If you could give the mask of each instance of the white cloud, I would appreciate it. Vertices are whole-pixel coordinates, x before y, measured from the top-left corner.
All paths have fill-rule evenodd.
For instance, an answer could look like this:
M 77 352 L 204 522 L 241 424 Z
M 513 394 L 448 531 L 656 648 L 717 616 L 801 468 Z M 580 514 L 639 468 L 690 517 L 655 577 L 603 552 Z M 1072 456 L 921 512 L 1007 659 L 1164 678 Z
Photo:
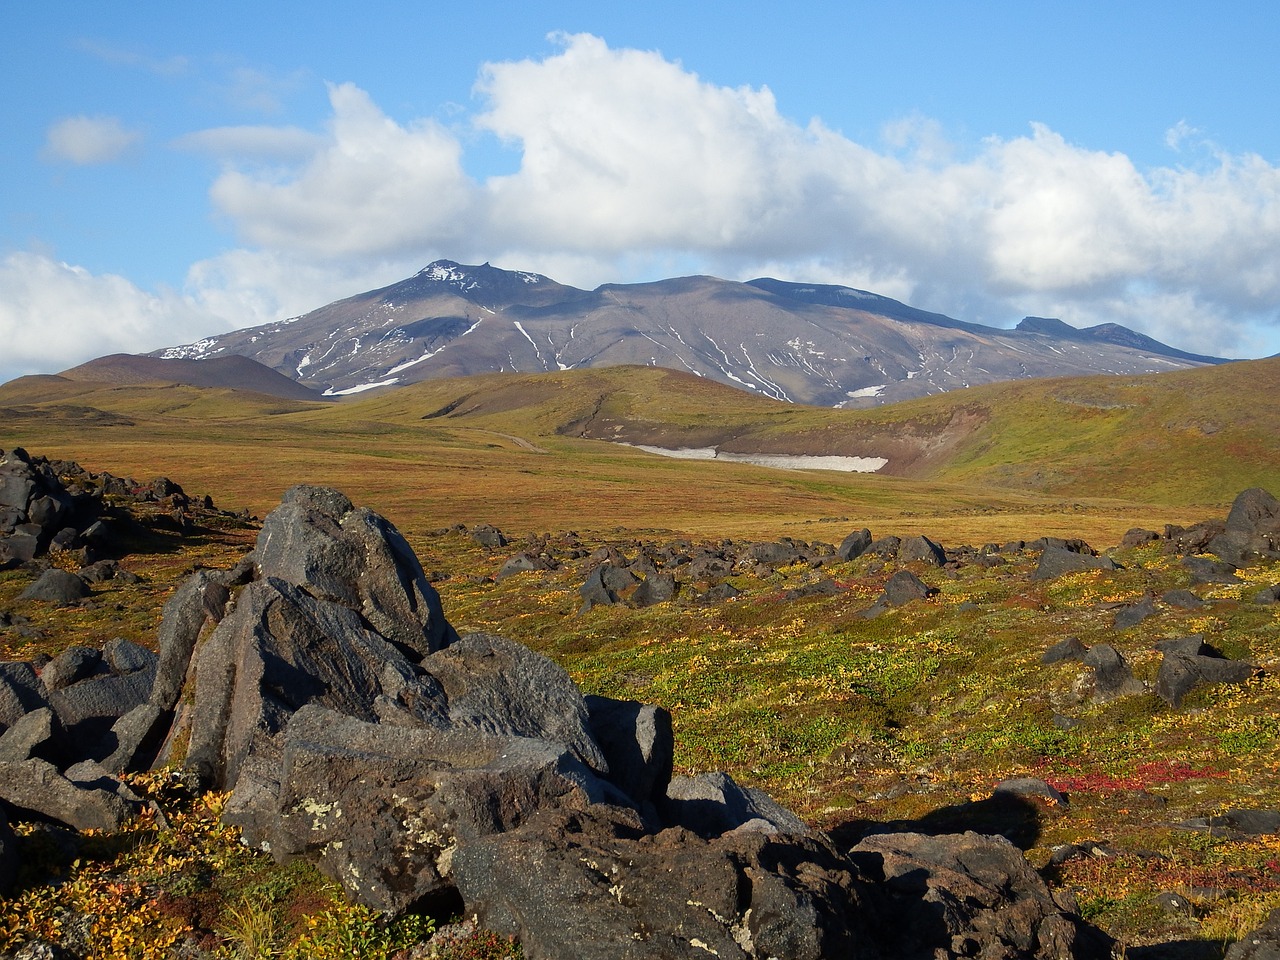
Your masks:
M 116 274 L 94 275 L 88 271 L 37 253 L 15 252 L 0 259 L 0 341 L 5 344 L 0 356 L 0 383 L 27 373 L 47 373 L 69 368 L 94 357 L 120 352 L 142 352 L 233 328 L 191 300 L 172 293 L 154 294 L 143 291 Z
M 53 124 L 47 132 L 44 154 L 47 158 L 83 165 L 99 164 L 114 161 L 142 139 L 140 132 L 127 129 L 117 117 L 103 116 L 77 116 L 62 119 Z
M 218 177 L 210 192 L 216 208 L 232 221 L 243 238 L 258 247 L 326 260 L 387 257 L 467 236 L 472 185 L 460 168 L 460 144 L 430 119 L 402 127 L 381 112 L 366 93 L 349 83 L 329 86 L 333 115 L 323 147 L 287 176 L 230 169 Z

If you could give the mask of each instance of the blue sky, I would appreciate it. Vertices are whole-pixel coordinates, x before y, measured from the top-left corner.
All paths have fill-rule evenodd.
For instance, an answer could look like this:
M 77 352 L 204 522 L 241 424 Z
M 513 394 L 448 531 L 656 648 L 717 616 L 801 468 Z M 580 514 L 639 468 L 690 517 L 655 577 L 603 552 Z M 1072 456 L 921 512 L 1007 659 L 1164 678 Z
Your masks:
M 0 381 L 27 372 L 52 372 L 105 353 L 146 351 L 288 316 L 408 275 L 436 257 L 533 270 L 582 287 L 692 273 L 846 283 L 971 321 L 1009 327 L 1026 314 L 1057 316 L 1077 326 L 1116 321 L 1186 349 L 1240 358 L 1280 352 L 1280 62 L 1280 6 L 1263 3 L 842 3 L 838 4 L 481 2 L 456 5 L 369 3 L 108 4 L 6 4 L 0 26 Z

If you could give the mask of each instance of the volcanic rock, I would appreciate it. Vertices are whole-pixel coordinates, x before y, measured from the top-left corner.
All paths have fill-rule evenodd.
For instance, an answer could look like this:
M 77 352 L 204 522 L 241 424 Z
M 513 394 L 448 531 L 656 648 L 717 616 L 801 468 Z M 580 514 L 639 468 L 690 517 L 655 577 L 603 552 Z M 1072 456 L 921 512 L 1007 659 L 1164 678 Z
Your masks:
M 64 605 L 74 604 L 90 595 L 90 589 L 83 579 L 71 572 L 55 568 L 51 568 L 43 572 L 40 577 L 19 595 L 19 600 L 39 600 Z
M 869 836 L 850 851 L 850 857 L 870 878 L 881 879 L 888 890 L 888 901 L 877 913 L 877 927 L 887 955 L 899 960 L 932 960 L 936 957 L 1016 957 L 1031 960 L 1102 960 L 1111 956 L 1111 939 L 1080 920 L 1068 893 L 1053 894 L 1015 846 L 1003 838 L 967 832 L 962 835 L 930 836 L 910 832 Z

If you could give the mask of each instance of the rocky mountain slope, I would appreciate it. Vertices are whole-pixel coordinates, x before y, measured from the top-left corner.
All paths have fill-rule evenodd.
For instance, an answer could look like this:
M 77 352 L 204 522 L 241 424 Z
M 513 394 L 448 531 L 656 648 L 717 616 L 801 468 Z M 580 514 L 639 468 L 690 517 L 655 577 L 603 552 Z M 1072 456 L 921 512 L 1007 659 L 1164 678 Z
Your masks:
M 638 363 L 683 370 L 779 400 L 827 406 L 869 406 L 997 381 L 1048 376 L 1161 372 L 1221 361 L 1180 351 L 1111 323 L 1081 331 L 1055 319 L 1027 318 L 1013 330 L 978 325 L 923 311 L 873 293 L 840 286 L 794 284 L 765 278 L 743 283 L 694 276 L 639 284 L 606 284 L 590 292 L 561 284 L 542 275 L 439 260 L 406 280 L 321 307 L 303 316 L 156 352 L 165 359 L 204 359 L 237 355 L 250 357 L 331 397 L 432 379 L 497 372 L 540 372 Z

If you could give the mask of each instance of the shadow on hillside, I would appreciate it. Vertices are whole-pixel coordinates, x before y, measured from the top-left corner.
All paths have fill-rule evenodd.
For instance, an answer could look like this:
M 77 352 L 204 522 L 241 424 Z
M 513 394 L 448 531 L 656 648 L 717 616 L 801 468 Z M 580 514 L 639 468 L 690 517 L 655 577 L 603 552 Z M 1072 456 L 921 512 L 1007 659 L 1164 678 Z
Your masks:
M 986 799 L 965 802 L 937 809 L 919 818 L 882 821 L 862 819 L 852 819 L 831 828 L 828 832 L 841 849 L 847 849 L 872 834 L 912 832 L 935 835 L 972 831 L 983 834 L 1004 836 L 1024 851 L 1034 846 L 1040 837 L 1046 808 L 1036 801 L 1012 793 L 996 793 Z

